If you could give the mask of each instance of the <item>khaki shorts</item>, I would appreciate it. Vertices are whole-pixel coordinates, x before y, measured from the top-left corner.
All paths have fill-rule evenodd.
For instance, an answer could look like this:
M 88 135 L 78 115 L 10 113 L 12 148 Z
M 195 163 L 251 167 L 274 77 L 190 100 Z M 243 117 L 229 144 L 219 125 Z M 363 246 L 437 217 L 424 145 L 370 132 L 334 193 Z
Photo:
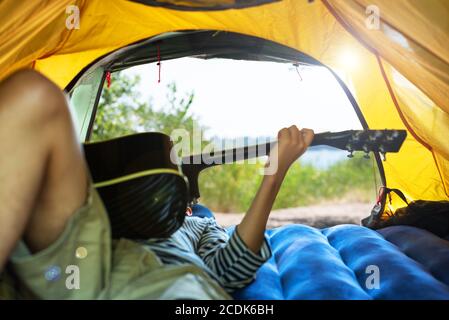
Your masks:
M 91 184 L 86 203 L 72 215 L 60 237 L 49 247 L 35 254 L 31 254 L 23 242 L 19 243 L 11 258 L 7 268 L 0 278 L 0 299 L 15 299 L 19 298 L 30 299 L 180 299 L 229 299 L 230 297 L 215 281 L 211 280 L 205 272 L 193 265 L 187 264 L 174 266 L 163 265 L 154 253 L 143 245 L 124 239 L 112 241 L 108 217 L 103 204 L 95 188 Z

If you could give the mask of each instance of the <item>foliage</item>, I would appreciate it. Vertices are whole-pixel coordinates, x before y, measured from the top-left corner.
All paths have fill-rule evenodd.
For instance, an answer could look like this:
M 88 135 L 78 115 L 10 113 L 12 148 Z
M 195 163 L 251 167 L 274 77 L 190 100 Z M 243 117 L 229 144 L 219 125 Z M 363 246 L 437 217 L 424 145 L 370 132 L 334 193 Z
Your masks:
M 138 93 L 133 89 L 140 83 L 140 77 L 136 76 L 132 78 L 119 73 L 115 73 L 110 88 L 104 87 L 98 108 L 91 140 L 96 141 L 108 139 L 137 132 L 152 131 L 162 132 L 170 135 L 174 129 L 185 129 L 189 132 L 193 132 L 193 127 L 196 126 L 204 131 L 206 129 L 200 126 L 197 119 L 188 112 L 194 98 L 194 93 L 189 93 L 185 94 L 180 98 L 174 83 L 168 85 L 168 93 L 166 97 L 167 104 L 157 109 L 153 105 L 151 101 L 145 103 L 140 101 Z
M 168 85 L 167 104 L 157 109 L 153 105 L 151 101 L 143 103 L 134 89 L 140 81 L 139 77 L 130 78 L 122 74 L 116 73 L 110 88 L 104 88 L 98 109 L 92 136 L 92 141 L 101 140 L 141 131 L 158 131 L 170 134 L 174 129 L 183 128 L 191 133 L 195 125 L 203 131 L 207 128 L 200 125 L 199 120 L 188 111 L 194 99 L 194 93 L 179 94 L 175 84 Z M 351 201 L 369 201 L 374 197 L 375 189 L 372 161 L 357 156 L 353 159 L 340 161 L 326 169 L 319 169 L 311 165 L 307 165 L 297 162 L 292 165 L 285 179 L 275 203 L 274 208 L 283 208 L 307 205 L 325 201 L 342 201 L 352 195 Z M 249 206 L 263 177 L 259 173 L 263 164 L 259 162 L 255 164 L 245 164 L 237 163 L 218 166 L 208 169 L 201 174 L 200 181 L 201 200 L 211 209 L 218 212 L 244 212 Z M 203 139 L 203 145 L 209 143 Z
M 351 201 L 366 202 L 374 200 L 376 190 L 373 173 L 372 160 L 367 160 L 357 154 L 353 159 L 338 162 L 325 169 L 319 169 L 309 164 L 303 164 L 299 161 L 294 163 L 288 171 L 274 205 L 274 209 L 294 207 L 315 204 L 327 201 Z M 201 200 L 209 207 L 219 212 L 243 212 L 247 210 L 256 192 L 262 177 L 259 173 L 259 169 L 264 165 L 259 163 L 258 165 L 250 164 L 236 164 L 214 167 L 203 172 L 200 177 Z M 379 182 L 379 176 L 375 177 Z

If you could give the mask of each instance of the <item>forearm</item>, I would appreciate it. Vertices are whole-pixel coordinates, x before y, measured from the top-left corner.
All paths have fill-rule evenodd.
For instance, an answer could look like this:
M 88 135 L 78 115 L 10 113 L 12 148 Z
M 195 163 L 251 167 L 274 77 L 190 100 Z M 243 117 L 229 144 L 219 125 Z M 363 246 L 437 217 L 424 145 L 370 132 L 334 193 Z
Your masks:
M 279 170 L 275 175 L 265 175 L 260 187 L 248 211 L 237 228 L 238 233 L 249 249 L 255 253 L 258 253 L 264 240 L 264 234 L 269 215 L 281 185 L 286 173 L 286 170 Z
M 271 150 L 268 162 L 266 168 L 266 173 L 272 173 L 272 168 L 276 169 L 275 174 L 266 174 L 259 189 L 247 213 L 240 224 L 237 228 L 237 233 L 251 251 L 257 254 L 259 252 L 264 240 L 264 234 L 268 218 L 277 195 L 286 173 L 291 164 L 299 158 L 305 151 L 312 141 L 314 136 L 313 130 L 307 129 L 300 130 L 295 126 L 281 129 L 278 134 L 278 141 L 275 147 Z

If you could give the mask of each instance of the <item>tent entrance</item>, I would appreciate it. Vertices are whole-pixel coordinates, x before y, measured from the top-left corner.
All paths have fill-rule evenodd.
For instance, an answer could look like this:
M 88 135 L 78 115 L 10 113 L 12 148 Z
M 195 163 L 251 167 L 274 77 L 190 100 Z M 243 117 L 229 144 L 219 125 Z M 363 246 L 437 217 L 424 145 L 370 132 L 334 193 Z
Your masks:
M 84 114 L 83 119 L 89 119 L 87 128 L 80 136 L 81 140 L 89 140 L 92 130 L 98 104 L 105 77 L 108 72 L 115 72 L 139 65 L 186 57 L 190 57 L 202 59 L 212 59 L 217 58 L 256 61 L 266 61 L 291 64 L 296 66 L 300 65 L 319 66 L 326 67 L 315 59 L 295 49 L 265 39 L 236 33 L 211 30 L 197 30 L 193 31 L 184 31 L 165 33 L 139 42 L 117 50 L 101 58 L 83 70 L 68 86 L 66 90 L 73 93 L 79 85 L 94 73 L 98 74 L 99 68 L 103 76 L 98 86 L 96 94 L 91 94 L 93 104 L 91 108 L 82 107 L 81 109 L 88 110 L 89 114 Z M 331 69 L 327 68 L 336 79 L 344 91 L 355 111 L 362 127 L 368 129 L 367 123 L 355 99 L 343 81 Z M 383 185 L 386 185 L 384 170 L 379 154 L 374 154 Z M 76 109 L 81 108 L 75 105 Z

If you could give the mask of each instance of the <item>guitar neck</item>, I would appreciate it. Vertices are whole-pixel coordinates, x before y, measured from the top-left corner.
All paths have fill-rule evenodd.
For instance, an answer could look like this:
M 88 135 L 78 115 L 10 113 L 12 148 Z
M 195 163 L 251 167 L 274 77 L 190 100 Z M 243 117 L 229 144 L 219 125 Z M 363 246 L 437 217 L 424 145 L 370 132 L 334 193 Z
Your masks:
M 183 165 L 192 166 L 198 166 L 202 168 L 202 170 L 208 167 L 228 163 L 232 163 L 237 161 L 255 158 L 269 155 L 271 149 L 278 141 L 270 141 L 264 143 L 231 149 L 216 151 L 207 155 L 208 153 L 189 156 L 183 158 Z M 322 138 L 320 138 L 318 133 L 311 144 L 312 146 L 325 144 Z
M 203 170 L 208 167 L 249 159 L 255 158 L 269 155 L 271 149 L 278 141 L 271 141 L 255 145 L 217 151 L 209 154 L 205 153 L 185 157 L 182 159 L 183 169 L 191 166 L 195 167 L 196 165 L 199 169 Z M 326 145 L 344 150 L 346 150 L 345 145 L 346 144 L 338 142 L 339 136 L 349 135 L 348 134 L 356 131 L 345 131 L 337 133 L 333 133 L 327 132 L 315 134 L 314 138 L 310 146 Z
M 198 177 L 201 171 L 214 166 L 230 163 L 269 155 L 271 149 L 278 141 L 271 141 L 265 143 L 237 148 L 217 151 L 209 154 L 205 153 L 184 157 L 182 160 L 182 170 L 189 180 L 190 192 L 191 200 L 198 199 L 200 196 L 198 181 Z M 315 134 L 311 146 L 323 145 L 336 146 L 329 138 L 329 132 Z
M 316 134 L 310 146 L 325 145 L 348 151 L 351 153 L 354 151 L 377 152 L 384 154 L 388 152 L 398 152 L 406 136 L 406 130 L 349 130 L 338 132 L 326 132 Z M 201 171 L 210 167 L 269 155 L 271 148 L 278 142 L 274 141 L 254 145 L 200 154 L 184 157 L 182 160 L 182 170 L 189 180 L 191 199 L 199 199 L 198 176 Z

